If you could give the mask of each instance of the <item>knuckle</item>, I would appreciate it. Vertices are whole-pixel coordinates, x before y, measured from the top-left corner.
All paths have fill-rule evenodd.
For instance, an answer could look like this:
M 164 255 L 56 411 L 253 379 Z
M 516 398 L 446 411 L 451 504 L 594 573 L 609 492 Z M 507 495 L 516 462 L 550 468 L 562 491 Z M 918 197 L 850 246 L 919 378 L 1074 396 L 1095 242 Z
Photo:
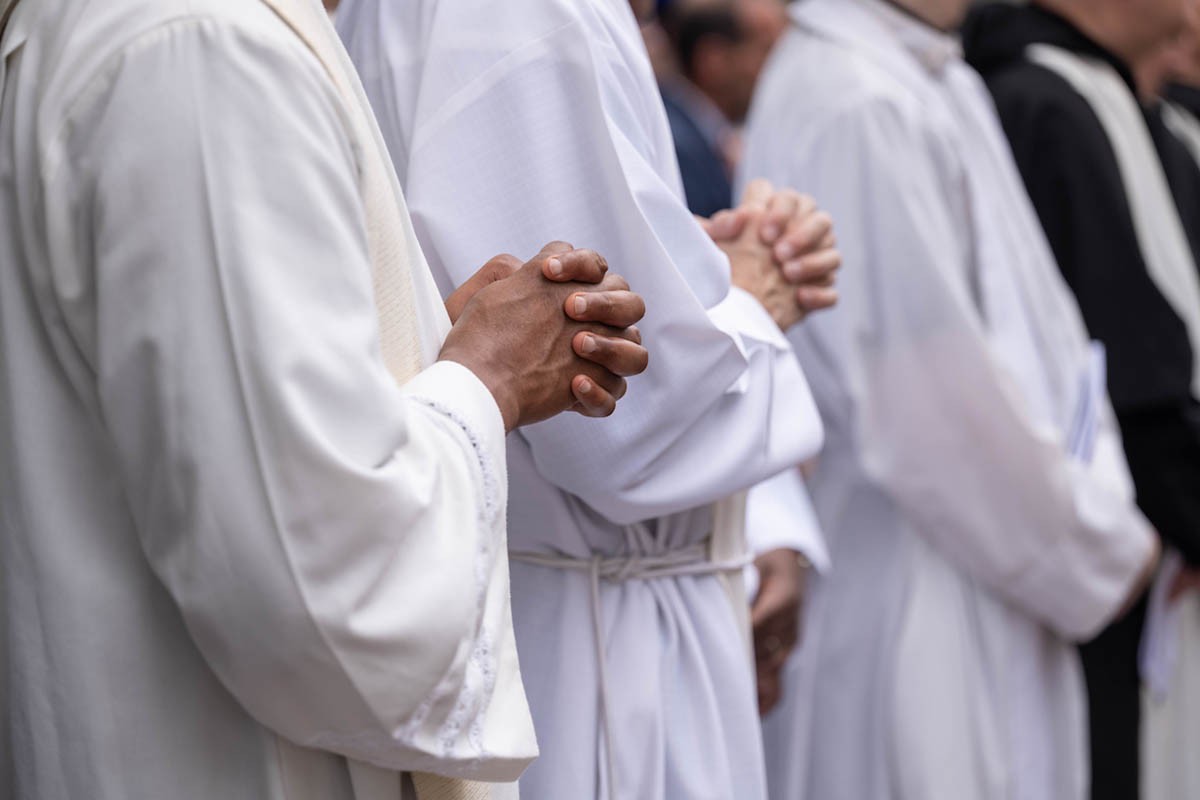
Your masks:
M 629 286 L 626 280 L 621 275 L 613 273 L 608 273 L 600 284 L 600 288 L 604 291 L 609 292 L 620 292 L 629 290 Z
M 496 256 L 489 260 L 485 266 L 490 270 L 492 274 L 509 274 L 522 266 L 522 262 L 513 255 L 505 253 Z
M 611 293 L 606 292 L 598 295 L 597 299 L 595 315 L 600 318 L 606 320 L 610 320 L 615 317 L 617 310 L 617 306 L 614 298 Z

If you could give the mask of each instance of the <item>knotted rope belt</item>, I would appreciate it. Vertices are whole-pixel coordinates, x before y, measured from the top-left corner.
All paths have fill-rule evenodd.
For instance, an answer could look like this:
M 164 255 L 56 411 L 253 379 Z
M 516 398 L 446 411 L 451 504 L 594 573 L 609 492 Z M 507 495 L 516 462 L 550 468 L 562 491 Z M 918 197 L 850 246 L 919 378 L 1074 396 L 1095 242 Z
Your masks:
M 600 594 L 600 582 L 621 583 L 633 580 L 645 581 L 663 578 L 710 575 L 740 571 L 753 560 L 748 555 L 724 561 L 713 561 L 710 555 L 709 540 L 660 554 L 585 558 L 529 552 L 510 552 L 509 561 L 588 574 L 590 584 L 590 601 L 598 676 L 598 701 L 606 753 L 604 758 L 609 800 L 618 800 L 615 776 L 614 741 L 609 711 L 610 696 L 605 653 L 603 609 Z

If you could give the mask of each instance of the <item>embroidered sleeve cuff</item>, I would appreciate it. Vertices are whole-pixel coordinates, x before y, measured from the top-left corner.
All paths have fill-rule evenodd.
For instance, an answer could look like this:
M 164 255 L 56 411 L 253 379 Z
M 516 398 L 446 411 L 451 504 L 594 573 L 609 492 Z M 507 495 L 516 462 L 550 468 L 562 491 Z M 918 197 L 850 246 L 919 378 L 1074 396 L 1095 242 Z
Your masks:
M 456 362 L 442 361 L 431 365 L 402 387 L 402 394 L 425 405 L 450 420 L 462 429 L 474 448 L 484 476 L 497 485 L 488 486 L 489 505 L 504 506 L 500 501 L 507 494 L 506 473 L 505 427 L 500 410 L 492 394 L 473 372 Z

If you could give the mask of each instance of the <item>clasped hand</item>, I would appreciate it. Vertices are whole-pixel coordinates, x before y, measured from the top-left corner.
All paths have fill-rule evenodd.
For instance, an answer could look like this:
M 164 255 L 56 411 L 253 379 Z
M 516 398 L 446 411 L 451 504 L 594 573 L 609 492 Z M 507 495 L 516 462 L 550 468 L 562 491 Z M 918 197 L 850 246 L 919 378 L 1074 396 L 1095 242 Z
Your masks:
M 609 274 L 605 258 L 591 250 L 577 250 L 563 242 L 552 242 L 525 265 L 509 254 L 493 258 L 450 297 L 445 305 L 454 324 L 438 359 L 459 362 L 475 373 L 497 399 L 507 430 L 540 421 L 568 410 L 595 417 L 609 416 L 626 390 L 625 378 L 645 371 L 649 359 L 635 324 L 645 315 L 644 302 L 620 276 Z
M 835 275 L 841 264 L 831 217 L 818 209 L 812 198 L 790 190 L 775 190 L 767 180 L 750 182 L 739 208 L 720 212 L 709 219 L 699 220 L 714 241 L 730 259 L 733 283 L 756 297 L 780 327 L 785 331 L 811 313 L 835 305 L 839 295 L 834 287 Z

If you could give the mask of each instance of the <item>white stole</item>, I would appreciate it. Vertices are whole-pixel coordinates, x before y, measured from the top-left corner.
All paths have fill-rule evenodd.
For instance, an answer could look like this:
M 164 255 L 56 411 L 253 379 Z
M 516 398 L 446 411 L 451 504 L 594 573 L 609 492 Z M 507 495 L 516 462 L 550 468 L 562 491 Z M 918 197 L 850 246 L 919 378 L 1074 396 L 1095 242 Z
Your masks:
M 423 263 L 391 163 L 368 102 L 348 58 L 321 7 L 313 0 L 263 0 L 313 53 L 329 75 L 342 98 L 345 112 L 355 137 L 355 150 L 361 161 L 361 183 L 366 215 L 368 242 L 384 363 L 398 383 L 403 384 L 417 375 L 424 365 L 414 286 L 414 268 Z M 491 785 L 421 773 L 413 773 L 412 778 L 419 800 L 487 800 L 493 796 Z M 402 796 L 402 774 L 351 760 L 348 764 L 356 797 L 360 800 L 399 800 Z
M 1027 48 L 1026 55 L 1032 61 L 1061 76 L 1085 99 L 1096 114 L 1113 148 L 1128 200 L 1140 248 L 1150 276 L 1171 307 L 1185 323 L 1193 353 L 1192 395 L 1200 399 L 1200 276 L 1162 165 L 1137 100 L 1128 86 L 1110 65 L 1097 59 L 1084 57 L 1058 47 L 1036 44 Z
M 714 504 L 713 517 L 713 529 L 709 545 L 709 557 L 714 564 L 733 563 L 746 558 L 749 550 L 745 533 L 747 492 L 741 492 Z M 717 577 L 730 599 L 748 655 L 753 659 L 753 646 L 748 597 L 745 588 L 744 571 L 739 569 L 717 572 Z

